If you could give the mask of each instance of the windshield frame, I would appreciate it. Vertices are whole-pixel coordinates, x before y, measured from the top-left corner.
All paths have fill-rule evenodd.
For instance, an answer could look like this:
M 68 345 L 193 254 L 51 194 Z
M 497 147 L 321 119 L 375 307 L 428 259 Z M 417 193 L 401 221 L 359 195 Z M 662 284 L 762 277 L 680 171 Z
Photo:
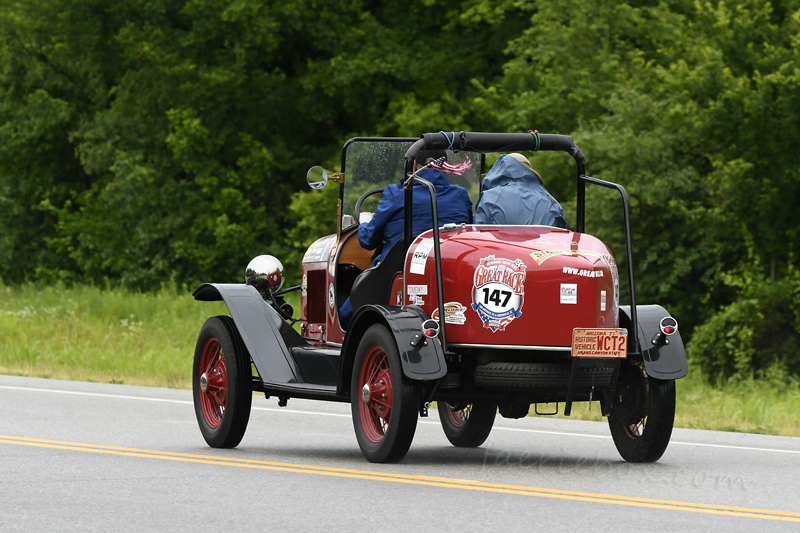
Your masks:
M 355 137 L 348 140 L 343 146 L 341 156 L 341 173 L 345 176 L 340 185 L 337 219 L 337 236 L 341 240 L 342 231 L 357 227 L 359 220 L 359 213 L 351 212 L 354 207 L 354 200 L 351 193 L 346 195 L 345 186 L 350 192 L 355 185 L 353 161 L 348 165 L 348 151 L 355 143 L 395 143 L 410 147 L 421 138 L 417 137 Z M 463 159 L 464 155 L 473 161 L 473 165 L 478 164 L 463 177 L 447 173 L 449 181 L 455 185 L 459 185 L 467 189 L 474 209 L 478 199 L 485 166 L 485 154 L 470 150 L 463 150 L 463 156 L 452 157 L 459 152 L 448 151 L 448 157 L 450 161 Z M 388 183 L 399 183 L 401 177 L 410 175 L 406 160 L 402 157 L 405 151 L 401 149 L 396 168 L 386 168 L 386 175 L 394 175 L 398 178 L 397 182 L 392 178 Z M 356 224 L 343 229 L 343 218 L 345 214 L 353 215 L 356 220 Z M 370 189 L 381 187 L 383 180 L 378 179 L 366 188 L 359 186 L 365 192 Z M 365 185 L 360 180 L 358 184 Z M 345 202 L 349 196 L 349 202 Z

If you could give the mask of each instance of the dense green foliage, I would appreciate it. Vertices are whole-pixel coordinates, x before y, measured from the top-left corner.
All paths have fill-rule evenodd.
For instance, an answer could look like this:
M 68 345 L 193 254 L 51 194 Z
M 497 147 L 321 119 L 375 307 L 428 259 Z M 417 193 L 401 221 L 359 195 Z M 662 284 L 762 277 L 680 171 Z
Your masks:
M 208 279 L 236 280 L 249 257 L 275 245 L 297 218 L 286 220 L 290 194 L 304 184 L 304 170 L 312 164 L 330 160 L 348 136 L 392 129 L 390 114 L 462 95 L 447 88 L 453 82 L 472 91 L 469 81 L 478 71 L 499 75 L 504 36 L 485 23 L 454 62 L 439 54 L 432 63 L 423 59 L 429 49 L 446 48 L 458 32 L 440 30 L 444 23 L 432 18 L 423 4 L 407 9 L 404 3 L 371 7 L 359 2 L 312 2 L 172 0 L 38 0 L 4 2 L 0 8 L 0 220 L 0 276 L 8 282 L 41 279 L 120 280 L 128 287 L 153 288 L 170 277 L 189 284 Z M 426 94 L 417 94 L 416 82 L 424 83 Z M 404 18 L 402 28 L 392 22 Z
M 572 134 L 585 153 L 589 174 L 623 184 L 631 197 L 639 303 L 661 303 L 678 318 L 692 359 L 711 379 L 746 378 L 776 369 L 800 375 L 800 286 L 797 261 L 800 222 L 794 213 L 800 194 L 794 146 L 800 141 L 800 1 L 758 0 L 691 1 L 533 0 L 300 1 L 240 0 L 8 0 L 0 6 L 0 277 L 7 283 L 60 280 L 121 283 L 130 288 L 153 289 L 170 279 L 187 286 L 205 280 L 234 281 L 251 256 L 269 251 L 295 267 L 304 247 L 335 224 L 335 193 L 302 190 L 305 169 L 318 162 L 334 168 L 342 142 L 352 135 L 414 135 L 437 130 L 539 131 Z M 618 198 L 591 190 L 587 230 L 607 241 L 623 260 Z M 548 187 L 574 217 L 574 164 L 560 154 L 531 155 Z

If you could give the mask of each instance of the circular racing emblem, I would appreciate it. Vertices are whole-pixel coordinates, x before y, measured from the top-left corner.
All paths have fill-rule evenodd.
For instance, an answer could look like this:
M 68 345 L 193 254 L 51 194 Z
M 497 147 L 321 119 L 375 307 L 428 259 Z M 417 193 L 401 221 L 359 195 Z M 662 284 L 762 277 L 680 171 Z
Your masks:
M 473 298 L 472 309 L 476 311 L 484 326 L 493 332 L 502 331 L 515 319 L 521 315 L 521 309 L 524 303 L 524 284 L 527 266 L 519 259 L 511 260 L 491 255 L 481 260 L 475 271 L 473 281 Z

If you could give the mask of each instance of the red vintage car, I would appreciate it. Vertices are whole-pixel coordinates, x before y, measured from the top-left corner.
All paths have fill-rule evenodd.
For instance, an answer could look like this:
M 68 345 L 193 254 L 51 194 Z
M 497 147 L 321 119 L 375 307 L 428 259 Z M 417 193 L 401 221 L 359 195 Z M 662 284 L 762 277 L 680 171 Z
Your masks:
M 308 172 L 309 185 L 318 189 L 330 181 L 339 184 L 338 233 L 320 238 L 309 247 L 303 259 L 301 285 L 283 289 L 283 269 L 278 259 L 264 254 L 247 265 L 245 284 L 203 284 L 192 293 L 198 301 L 224 300 L 231 314 L 209 318 L 201 329 L 195 352 L 193 379 L 195 411 L 203 437 L 211 447 L 236 447 L 247 428 L 253 390 L 278 398 L 283 407 L 291 397 L 350 403 L 357 440 L 365 457 L 372 462 L 400 461 L 411 445 L 418 420 L 434 401 L 446 436 L 454 446 L 479 447 L 488 437 L 497 413 L 506 418 L 526 417 L 532 407 L 538 414 L 570 413 L 574 402 L 599 401 L 619 453 L 628 462 L 658 461 L 669 444 L 675 413 L 675 380 L 688 374 L 688 366 L 676 319 L 659 305 L 636 305 L 628 200 L 623 186 L 585 176 L 585 158 L 570 136 L 463 132 L 450 135 L 427 133 L 418 138 L 352 138 L 343 147 L 340 172 L 329 174 L 317 166 Z M 577 218 L 574 231 L 547 226 L 438 224 L 435 188 L 413 172 L 413 159 L 423 149 L 450 149 L 447 159 L 469 169 L 449 181 L 464 186 L 476 202 L 488 152 L 563 151 L 572 155 L 577 166 Z M 372 252 L 361 247 L 356 234 L 364 201 L 375 200 L 387 184 L 404 182 L 406 233 L 378 266 L 370 268 Z M 620 277 L 613 254 L 603 242 L 584 232 L 585 185 L 619 190 L 625 223 L 629 306 L 619 306 Z M 413 236 L 411 186 L 415 181 L 429 188 L 432 204 L 431 230 Z M 339 308 L 348 296 L 356 313 L 345 331 L 340 325 Z M 282 295 L 301 290 L 299 320 Z

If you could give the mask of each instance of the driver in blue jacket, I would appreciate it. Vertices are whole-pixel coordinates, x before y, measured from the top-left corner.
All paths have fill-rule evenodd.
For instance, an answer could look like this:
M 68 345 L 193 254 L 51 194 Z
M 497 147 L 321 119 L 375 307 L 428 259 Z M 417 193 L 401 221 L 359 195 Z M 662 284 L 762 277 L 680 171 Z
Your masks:
M 362 247 L 368 250 L 379 249 L 378 255 L 373 259 L 371 266 L 379 264 L 395 243 L 404 236 L 404 205 L 405 191 L 401 184 L 389 184 L 383 192 L 382 198 L 371 220 L 358 226 L 358 240 Z M 463 187 L 451 184 L 443 172 L 429 167 L 419 171 L 416 175 L 434 184 L 436 194 L 439 226 L 449 223 L 472 223 L 472 205 L 467 192 Z M 415 182 L 413 186 L 413 206 L 412 233 L 416 235 L 432 228 L 432 214 L 430 194 L 427 187 Z M 445 150 L 423 150 L 415 157 L 414 172 L 434 160 L 446 156 Z M 354 313 L 349 297 L 339 309 L 339 319 L 344 330 L 347 326 Z
M 378 249 L 379 253 L 370 266 L 378 264 L 395 243 L 404 235 L 404 204 L 405 192 L 400 184 L 390 184 L 383 192 L 382 198 L 370 222 L 360 224 L 358 231 L 358 240 L 362 247 L 368 250 Z M 450 184 L 446 176 L 442 171 L 432 168 L 425 168 L 416 174 L 434 185 L 436 193 L 439 224 L 472 222 L 472 205 L 466 190 L 462 187 Z M 412 234 L 419 234 L 432 228 L 432 215 L 430 195 L 427 187 L 415 182 L 413 188 L 413 210 Z M 415 160 L 414 167 L 415 171 L 434 160 L 446 156 L 445 150 L 422 150 Z

